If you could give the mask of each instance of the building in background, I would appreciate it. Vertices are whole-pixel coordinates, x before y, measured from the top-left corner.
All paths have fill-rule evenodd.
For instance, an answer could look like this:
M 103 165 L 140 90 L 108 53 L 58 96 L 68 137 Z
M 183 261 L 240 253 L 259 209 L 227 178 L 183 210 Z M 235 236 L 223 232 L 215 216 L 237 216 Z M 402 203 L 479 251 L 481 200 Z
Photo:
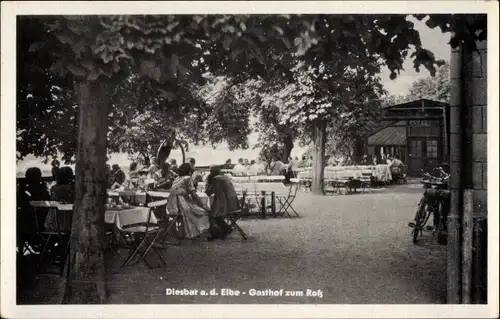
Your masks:
M 378 129 L 366 138 L 366 154 L 372 157 L 377 157 L 379 164 L 384 154 L 397 155 L 408 166 L 408 176 L 421 176 L 420 170 L 429 171 L 438 166 L 448 166 L 449 155 L 449 104 L 425 99 L 421 99 L 384 108 L 383 115 L 383 121 Z

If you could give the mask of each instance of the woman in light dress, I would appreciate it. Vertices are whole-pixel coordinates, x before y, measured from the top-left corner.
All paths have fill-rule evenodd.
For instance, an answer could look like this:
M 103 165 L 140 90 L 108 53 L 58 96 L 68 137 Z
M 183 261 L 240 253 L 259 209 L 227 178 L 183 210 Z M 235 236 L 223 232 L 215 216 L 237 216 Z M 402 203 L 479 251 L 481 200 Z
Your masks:
M 210 228 L 208 213 L 209 210 L 206 205 L 198 196 L 191 177 L 192 169 L 191 165 L 188 163 L 183 163 L 178 169 L 179 176 L 173 182 L 168 199 L 167 206 L 168 211 L 172 214 L 178 214 L 182 216 L 182 227 L 183 237 L 188 238 L 193 238 L 198 236 Z

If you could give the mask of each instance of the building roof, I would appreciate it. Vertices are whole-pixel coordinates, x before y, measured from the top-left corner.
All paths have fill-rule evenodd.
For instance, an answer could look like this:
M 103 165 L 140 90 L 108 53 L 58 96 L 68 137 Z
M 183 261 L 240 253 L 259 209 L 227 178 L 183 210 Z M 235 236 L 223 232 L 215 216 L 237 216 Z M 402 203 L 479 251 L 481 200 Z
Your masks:
M 387 145 L 404 146 L 406 145 L 406 126 L 390 126 L 381 130 L 368 138 L 368 145 L 379 145 L 383 146 Z
M 449 106 L 449 104 L 443 102 L 426 99 L 418 99 L 416 100 L 415 100 L 399 104 L 397 104 L 389 106 L 383 106 L 384 110 L 401 110 L 422 109 L 428 110 L 431 109 L 441 109 L 441 108 Z

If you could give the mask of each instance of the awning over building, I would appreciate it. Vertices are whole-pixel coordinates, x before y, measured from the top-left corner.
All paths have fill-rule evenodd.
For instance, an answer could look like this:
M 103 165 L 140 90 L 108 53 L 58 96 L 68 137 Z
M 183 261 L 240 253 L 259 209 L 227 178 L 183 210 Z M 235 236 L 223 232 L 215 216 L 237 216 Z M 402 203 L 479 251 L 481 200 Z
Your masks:
M 406 126 L 391 126 L 383 129 L 368 138 L 368 145 L 373 146 L 378 145 L 383 146 L 387 145 L 387 146 L 391 145 L 398 146 L 406 146 Z

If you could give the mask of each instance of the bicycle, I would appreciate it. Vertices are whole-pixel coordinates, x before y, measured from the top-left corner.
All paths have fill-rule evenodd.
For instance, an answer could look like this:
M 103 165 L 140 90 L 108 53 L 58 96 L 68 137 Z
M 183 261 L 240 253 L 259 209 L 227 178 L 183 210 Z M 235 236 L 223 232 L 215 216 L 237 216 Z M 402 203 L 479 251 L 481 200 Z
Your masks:
M 418 205 L 418 208 L 413 222 L 408 223 L 409 227 L 413 228 L 412 232 L 413 242 L 415 245 L 418 241 L 418 236 L 423 234 L 424 227 L 429 231 L 434 229 L 438 237 L 438 242 L 443 242 L 446 238 L 446 225 L 447 211 L 443 208 L 446 203 L 446 198 L 449 193 L 445 191 L 448 187 L 449 175 L 440 167 L 433 169 L 439 172 L 439 177 L 433 176 L 422 171 L 423 175 L 422 184 L 424 185 L 425 191 Z M 426 226 L 431 214 L 433 215 L 433 226 Z

